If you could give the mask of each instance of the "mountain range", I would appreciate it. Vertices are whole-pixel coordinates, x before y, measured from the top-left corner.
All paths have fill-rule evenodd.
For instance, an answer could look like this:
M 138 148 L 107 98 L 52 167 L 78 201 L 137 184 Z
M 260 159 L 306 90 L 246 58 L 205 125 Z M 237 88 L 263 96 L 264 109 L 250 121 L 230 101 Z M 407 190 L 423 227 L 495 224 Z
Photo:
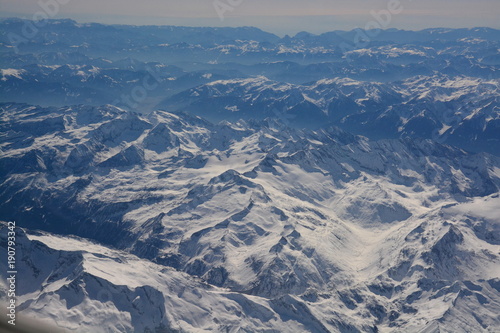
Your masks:
M 97 106 L 112 104 L 131 111 L 146 113 L 159 109 L 171 112 L 190 112 L 212 121 L 260 120 L 277 116 L 291 127 L 315 129 L 326 126 L 336 126 L 351 133 L 377 139 L 416 137 L 445 142 L 473 152 L 487 152 L 499 155 L 499 117 L 498 100 L 500 31 L 487 28 L 463 29 L 429 29 L 416 32 L 392 29 L 380 31 L 367 43 L 354 44 L 356 31 L 347 32 L 339 31 L 316 35 L 305 32 L 281 38 L 255 28 L 197 28 L 162 26 L 109 26 L 98 24 L 80 24 L 70 20 L 49 20 L 32 39 L 16 39 L 30 21 L 15 19 L 6 19 L 0 22 L 0 27 L 5 33 L 0 39 L 1 64 L 0 101 L 60 107 L 77 104 Z
M 500 159 L 486 153 L 473 154 L 426 139 L 400 139 L 371 141 L 333 127 L 314 131 L 293 129 L 275 120 L 211 124 L 201 118 L 158 111 L 144 116 L 112 107 L 41 108 L 24 104 L 3 104 L 1 217 L 29 229 L 18 236 L 22 277 L 32 277 L 20 291 L 21 308 L 26 314 L 78 332 L 167 330 L 174 331 L 273 331 L 354 332 L 403 330 L 409 332 L 494 331 L 498 324 L 499 284 L 498 273 Z
M 16 222 L 17 309 L 20 323 L 26 318 L 51 332 L 345 332 L 498 332 L 500 325 L 500 107 L 499 103 L 500 31 L 488 28 L 407 30 L 388 29 L 370 33 L 371 40 L 355 44 L 357 30 L 280 37 L 255 28 L 205 28 L 84 24 L 69 20 L 46 20 L 29 39 L 22 29 L 35 22 L 18 19 L 0 20 L 0 256 L 7 259 L 9 222 Z M 0 300 L 8 300 L 7 261 L 0 260 Z

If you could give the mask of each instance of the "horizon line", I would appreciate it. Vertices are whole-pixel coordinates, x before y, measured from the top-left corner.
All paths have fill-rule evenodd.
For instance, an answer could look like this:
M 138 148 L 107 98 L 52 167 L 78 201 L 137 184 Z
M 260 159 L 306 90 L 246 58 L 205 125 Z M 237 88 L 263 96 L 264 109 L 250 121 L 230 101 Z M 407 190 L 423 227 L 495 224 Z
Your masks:
M 78 24 L 99 24 L 105 26 L 122 26 L 145 27 L 173 27 L 196 28 L 214 28 L 212 29 L 223 28 L 233 29 L 242 28 L 255 28 L 267 33 L 274 34 L 279 37 L 282 34 L 277 34 L 256 25 L 249 25 L 245 24 L 237 26 L 233 25 L 200 25 L 178 24 L 159 24 L 129 23 L 110 23 L 87 20 L 80 20 L 76 18 L 66 17 L 61 17 L 59 18 L 50 18 L 42 20 L 44 21 L 64 21 L 62 20 L 72 21 Z M 327 33 L 336 32 L 351 32 L 358 31 L 359 29 L 367 31 L 378 30 L 386 32 L 389 31 L 397 31 L 420 32 L 428 30 L 460 30 L 489 29 L 497 31 L 500 31 L 500 28 L 496 28 L 492 26 L 468 26 L 458 27 L 436 26 L 431 26 L 424 28 L 413 28 L 387 27 L 382 27 L 379 29 L 369 29 L 367 30 L 359 27 L 355 27 L 350 29 L 340 29 L 326 30 L 322 32 L 311 32 L 304 29 L 294 33 L 287 33 L 281 37 L 296 35 L 300 33 L 306 33 L 317 36 Z M 11 20 L 29 21 L 33 22 L 41 20 L 34 20 L 30 18 L 18 16 L 4 16 L 0 13 L 0 22 Z M 288 18 L 297 17 L 333 17 L 329 15 L 324 15 L 285 16 Z M 163 17 L 164 20 L 173 19 L 183 19 L 185 18 L 173 17 Z M 189 19 L 198 19 L 196 18 L 186 18 Z M 214 18 L 207 18 L 211 20 Z M 274 17 L 269 15 L 268 17 Z

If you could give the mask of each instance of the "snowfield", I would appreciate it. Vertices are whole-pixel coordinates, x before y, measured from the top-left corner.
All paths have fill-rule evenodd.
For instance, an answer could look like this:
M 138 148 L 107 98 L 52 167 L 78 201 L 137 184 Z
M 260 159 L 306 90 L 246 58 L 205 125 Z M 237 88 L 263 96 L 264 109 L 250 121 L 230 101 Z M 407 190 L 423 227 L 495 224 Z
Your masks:
M 500 307 L 500 158 L 485 153 L 473 154 L 425 139 L 370 140 L 332 127 L 316 130 L 297 130 L 273 119 L 212 123 L 195 116 L 157 111 L 143 116 L 111 106 L 50 108 L 11 103 L 2 105 L 1 176 L 0 210 L 3 221 L 15 220 L 19 226 L 17 238 L 20 283 L 18 287 L 19 313 L 73 332 L 289 332 L 498 332 Z M 2 254 L 5 258 L 6 224 L 2 224 Z M 0 261 L 0 274 L 7 272 L 5 261 Z M 2 299 L 7 289 L 2 285 Z

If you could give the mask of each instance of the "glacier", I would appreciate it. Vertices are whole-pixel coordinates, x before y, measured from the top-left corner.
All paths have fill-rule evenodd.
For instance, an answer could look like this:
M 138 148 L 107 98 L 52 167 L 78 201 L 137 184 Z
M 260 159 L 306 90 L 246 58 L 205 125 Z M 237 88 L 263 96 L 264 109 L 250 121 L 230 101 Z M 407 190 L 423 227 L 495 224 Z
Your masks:
M 499 325 L 500 300 L 499 217 L 500 158 L 486 153 L 473 153 L 425 139 L 394 139 L 372 140 L 332 127 L 314 130 L 292 128 L 275 119 L 210 122 L 194 115 L 161 111 L 139 114 L 111 106 L 40 107 L 26 104 L 3 103 L 0 211 L 3 220 L 18 222 L 18 263 L 23 282 L 18 285 L 19 313 L 70 332 L 389 332 L 495 332 Z M 7 271 L 3 260 L 0 264 L 1 275 Z M 1 295 L 5 296 L 6 286 L 2 284 Z M 5 223 L 0 235 L 5 238 Z

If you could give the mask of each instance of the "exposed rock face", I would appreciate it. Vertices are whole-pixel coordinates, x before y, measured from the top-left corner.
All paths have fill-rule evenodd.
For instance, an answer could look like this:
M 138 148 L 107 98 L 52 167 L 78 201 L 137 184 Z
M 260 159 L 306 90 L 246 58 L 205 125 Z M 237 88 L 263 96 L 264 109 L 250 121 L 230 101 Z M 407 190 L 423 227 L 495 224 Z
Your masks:
M 52 320 L 63 328 L 102 333 L 109 329 L 140 332 L 157 329 L 176 331 L 206 330 L 347 332 L 406 331 L 490 331 L 499 325 L 498 256 L 499 158 L 486 154 L 472 154 L 427 140 L 390 140 L 372 141 L 334 129 L 315 131 L 293 129 L 272 121 L 211 124 L 198 118 L 159 111 L 143 117 L 112 107 L 46 109 L 17 104 L 4 105 L 4 125 L 12 129 L 2 142 L 0 212 L 4 220 L 13 220 L 27 231 L 18 228 L 19 269 L 26 278 L 19 290 L 19 311 L 28 315 Z M 23 132 L 23 118 L 32 123 L 48 118 L 65 119 L 63 128 L 31 133 Z

